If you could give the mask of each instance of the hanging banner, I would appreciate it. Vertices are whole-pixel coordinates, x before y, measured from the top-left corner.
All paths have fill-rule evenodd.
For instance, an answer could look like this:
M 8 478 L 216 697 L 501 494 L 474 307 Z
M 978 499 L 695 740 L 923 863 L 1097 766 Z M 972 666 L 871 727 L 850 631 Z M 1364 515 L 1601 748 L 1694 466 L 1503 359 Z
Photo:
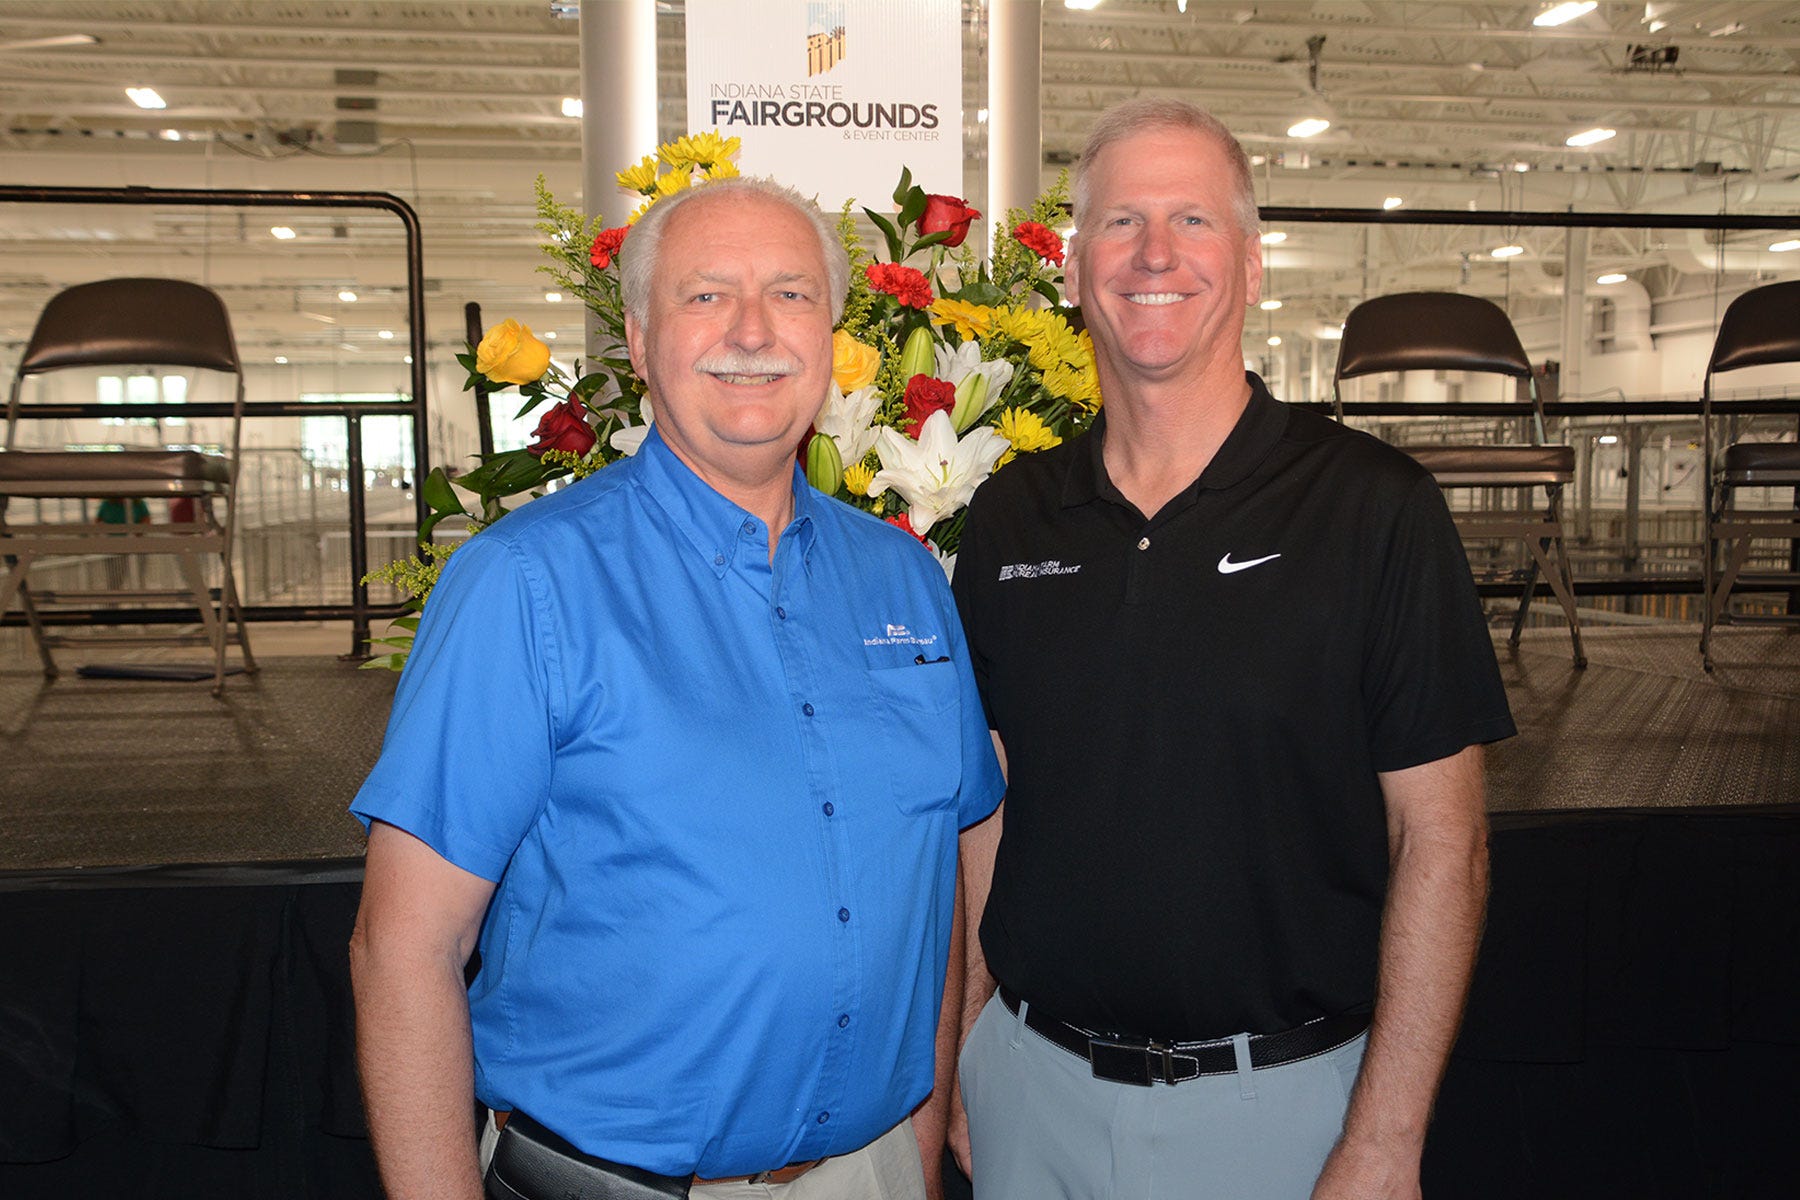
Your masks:
M 748 174 L 773 176 L 834 211 L 849 199 L 886 212 L 902 166 L 910 166 L 915 180 L 928 191 L 958 194 L 963 190 L 960 0 L 686 0 L 688 129 L 743 138 L 739 166 Z

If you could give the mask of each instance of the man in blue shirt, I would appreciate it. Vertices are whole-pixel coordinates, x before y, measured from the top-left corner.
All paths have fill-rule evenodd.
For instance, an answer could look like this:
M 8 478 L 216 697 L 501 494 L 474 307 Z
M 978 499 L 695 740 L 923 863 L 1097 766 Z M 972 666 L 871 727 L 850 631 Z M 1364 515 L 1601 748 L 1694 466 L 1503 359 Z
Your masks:
M 482 1195 L 469 1097 L 500 1113 L 518 1110 L 587 1154 L 670 1176 L 696 1178 L 695 1195 L 726 1195 L 772 1176 L 793 1196 L 920 1197 L 925 1185 L 906 1117 L 931 1091 L 940 998 L 953 919 L 956 833 L 994 809 L 1003 788 L 950 595 L 938 565 L 908 535 L 807 488 L 792 453 L 824 399 L 849 266 L 831 223 L 795 194 L 763 181 L 733 179 L 662 201 L 635 226 L 622 255 L 629 350 L 650 391 L 658 422 L 635 457 L 519 510 L 460 549 L 435 588 L 395 700 L 382 757 L 351 807 L 371 827 L 363 901 L 352 945 L 361 1065 L 372 1136 L 390 1197 Z M 482 971 L 465 990 L 463 965 L 478 947 Z

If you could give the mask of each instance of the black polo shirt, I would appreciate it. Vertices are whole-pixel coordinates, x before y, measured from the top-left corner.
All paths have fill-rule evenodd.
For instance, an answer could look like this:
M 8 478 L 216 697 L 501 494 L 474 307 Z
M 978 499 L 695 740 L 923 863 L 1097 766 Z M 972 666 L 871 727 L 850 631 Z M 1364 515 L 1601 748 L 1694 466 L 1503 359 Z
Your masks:
M 1438 487 L 1409 457 L 1371 437 L 1278 402 L 1254 374 L 1248 409 L 1199 479 L 1147 521 L 1106 478 L 1102 420 L 1085 437 L 1011 463 L 978 490 L 969 514 L 953 582 L 989 718 L 1008 751 L 1009 779 L 1004 830 L 980 940 L 995 976 L 1046 1013 L 1093 1029 L 1187 1039 L 1273 1031 L 1372 1004 L 1387 861 L 1385 815 L 1376 773 L 1418 765 L 1515 732 L 1464 552 Z

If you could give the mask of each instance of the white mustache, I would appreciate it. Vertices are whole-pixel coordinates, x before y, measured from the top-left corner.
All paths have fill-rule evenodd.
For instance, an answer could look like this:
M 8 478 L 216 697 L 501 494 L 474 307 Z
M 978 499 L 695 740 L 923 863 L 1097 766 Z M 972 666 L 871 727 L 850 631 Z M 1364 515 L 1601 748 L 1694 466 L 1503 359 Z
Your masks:
M 693 367 L 697 372 L 718 375 L 763 375 L 784 376 L 798 374 L 802 368 L 800 363 L 793 358 L 775 354 L 758 354 L 735 351 L 723 351 L 697 360 Z

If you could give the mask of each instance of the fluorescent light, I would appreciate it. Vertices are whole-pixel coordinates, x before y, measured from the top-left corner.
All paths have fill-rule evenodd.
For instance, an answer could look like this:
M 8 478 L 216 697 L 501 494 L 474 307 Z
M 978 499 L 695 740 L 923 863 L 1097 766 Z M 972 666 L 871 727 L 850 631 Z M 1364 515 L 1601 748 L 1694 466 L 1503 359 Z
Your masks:
M 413 363 L 413 356 L 409 354 L 404 356 L 404 362 L 409 365 Z
M 1569 136 L 1564 143 L 1569 147 L 1584 147 L 1597 144 L 1610 139 L 1616 136 L 1616 130 L 1608 128 L 1595 127 Z
M 1400 207 L 1404 204 L 1404 198 L 1397 196 L 1389 196 L 1384 199 L 1382 206 L 1385 211 L 1391 211 Z
M 276 356 L 274 360 L 275 364 L 280 365 L 286 365 L 289 361 L 286 356 Z
M 1800 250 L 1800 239 L 1790 239 L 1771 244 L 1768 250 L 1778 253 Z
M 167 128 L 159 131 L 158 137 L 166 141 L 178 141 L 182 140 L 182 136 L 179 130 L 171 128 Z
M 1263 245 L 1276 245 L 1285 241 L 1289 235 L 1283 231 L 1275 230 L 1261 234 L 1259 241 Z
M 297 233 L 293 228 L 279 225 L 270 228 L 270 232 L 273 237 L 279 240 L 291 240 L 297 237 Z
M 1341 326 L 1325 326 L 1320 329 L 1317 336 L 1322 340 L 1337 341 L 1341 340 L 1343 336 L 1343 331 Z
M 542 337 L 547 340 L 556 340 L 557 336 L 557 332 L 553 330 L 547 330 L 542 333 Z
M 548 303 L 560 303 L 564 296 L 559 292 L 552 291 L 544 293 L 544 300 Z
M 1601 285 L 1611 285 L 1621 283 L 1626 281 L 1628 277 L 1625 273 L 1617 272 L 1611 272 L 1600 275 L 1596 278 L 1595 283 Z
M 1667 27 L 1668 22 L 1658 19 L 1653 19 L 1648 22 L 1647 28 L 1649 33 L 1655 33 Z
M 1545 28 L 1559 26 L 1593 11 L 1597 6 L 1597 0 L 1572 0 L 1570 2 L 1558 4 L 1538 14 L 1533 20 L 1533 26 Z
M 584 106 L 582 99 L 575 97 L 563 97 L 561 101 L 561 113 L 566 117 L 578 118 L 583 116 Z
M 1301 120 L 1290 126 L 1287 130 L 1287 135 L 1296 138 L 1310 138 L 1327 130 L 1331 124 L 1330 120 L 1314 117 L 1310 117 Z
M 1495 248 L 1490 252 L 1492 257 L 1504 259 L 1524 254 L 1524 248 L 1516 244 L 1508 244 Z
M 1271 347 L 1276 347 L 1282 345 L 1282 338 L 1278 335 L 1270 335 L 1267 340 L 1267 344 Z
M 1104 0 L 1064 0 L 1064 5 L 1066 9 L 1078 11 L 1090 11 L 1098 7 Z
M 383 340 L 392 340 L 394 336 L 393 330 L 383 329 L 378 331 L 377 337 Z
M 1608 434 L 1599 436 L 1597 440 L 1600 445 L 1613 445 L 1618 443 L 1619 439 L 1617 435 Z
M 1270 298 L 1260 302 L 1259 308 L 1264 311 L 1273 311 L 1282 308 L 1282 300 Z
M 337 296 L 340 301 L 346 303 L 351 303 L 356 302 L 358 298 L 356 293 L 352 290 L 348 289 L 338 291 Z
M 129 98 L 139 107 L 143 109 L 162 109 L 166 107 L 166 103 L 154 89 L 149 87 L 126 87 L 126 91 Z

